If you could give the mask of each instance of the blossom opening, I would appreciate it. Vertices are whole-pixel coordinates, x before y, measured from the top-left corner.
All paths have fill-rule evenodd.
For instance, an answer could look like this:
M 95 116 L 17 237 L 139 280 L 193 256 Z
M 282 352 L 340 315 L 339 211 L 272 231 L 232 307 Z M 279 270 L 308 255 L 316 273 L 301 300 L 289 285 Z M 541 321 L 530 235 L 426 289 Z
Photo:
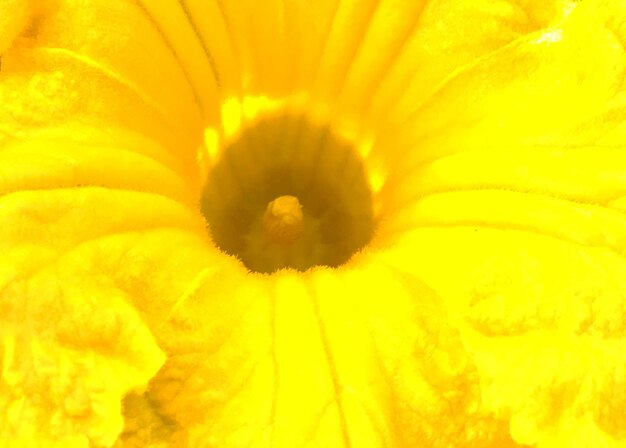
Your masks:
M 303 271 L 318 265 L 334 267 L 342 265 L 370 241 L 374 228 L 374 217 L 371 190 L 361 158 L 351 143 L 339 137 L 330 126 L 311 123 L 305 116 L 293 113 L 279 114 L 258 118 L 243 128 L 232 142 L 217 150 L 215 161 L 209 165 L 202 201 L 202 211 L 208 223 L 213 240 L 220 249 L 240 259 L 247 268 L 255 272 L 271 273 L 285 267 Z

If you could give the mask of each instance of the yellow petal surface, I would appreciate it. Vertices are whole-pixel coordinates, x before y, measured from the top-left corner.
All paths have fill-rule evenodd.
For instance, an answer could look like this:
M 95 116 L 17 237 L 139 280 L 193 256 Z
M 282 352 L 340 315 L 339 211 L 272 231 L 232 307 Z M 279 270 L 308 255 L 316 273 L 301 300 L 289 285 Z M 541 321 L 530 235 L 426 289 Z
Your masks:
M 27 26 L 28 21 L 31 17 L 32 11 L 32 2 L 20 0 L 6 0 L 0 7 L 0 30 L 0 54 L 4 53 Z
M 626 14 L 619 2 L 528 2 L 270 1 L 90 2 L 63 0 L 49 3 L 44 15 L 10 0 L 1 6 L 12 17 L 0 33 L 0 382 L 0 446 L 243 447 L 617 447 L 625 446 L 625 342 L 626 160 L 622 110 Z M 382 180 L 375 192 L 379 222 L 376 239 L 343 267 L 255 274 L 215 248 L 198 208 L 201 173 L 195 162 L 205 126 L 217 126 L 222 103 L 232 96 L 263 95 L 273 98 L 303 94 L 338 123 L 345 118 L 376 139 L 365 153 L 367 168 Z
M 164 361 L 164 355 L 146 324 L 150 316 L 142 316 L 134 302 L 142 298 L 131 290 L 138 290 L 142 278 L 133 278 L 132 273 L 148 255 L 140 249 L 140 255 L 135 254 L 145 237 L 176 238 L 186 229 L 184 216 L 190 215 L 183 205 L 158 193 L 145 193 L 141 180 L 129 185 L 110 186 L 110 178 L 89 175 L 93 148 L 83 147 L 81 153 L 76 145 L 47 141 L 30 141 L 2 147 L 3 167 L 14 167 L 0 176 L 0 214 L 3 225 L 0 237 L 0 300 L 2 327 L 2 375 L 0 383 L 0 407 L 2 414 L 1 446 L 48 446 L 111 446 L 124 425 L 121 413 L 121 399 L 131 390 L 141 392 Z M 151 163 L 131 158 L 135 174 L 145 164 L 146 172 L 167 179 Z M 125 172 L 121 162 L 107 174 L 119 179 Z M 129 265 L 119 279 L 112 275 L 112 265 L 123 266 Z M 122 162 L 127 155 L 121 150 L 116 160 Z M 186 220 L 193 226 L 195 216 Z M 175 184 L 169 193 L 177 194 Z
M 474 64 L 448 81 L 415 115 L 413 130 L 420 134 L 415 143 L 424 151 L 407 152 L 407 158 L 396 159 L 403 167 L 392 173 L 383 193 L 397 206 L 387 224 L 396 247 L 382 256 L 396 267 L 410 257 L 414 271 L 449 302 L 449 308 L 463 320 L 462 335 L 482 380 L 482 404 L 498 415 L 510 417 L 510 435 L 516 443 L 534 446 L 624 446 L 623 394 L 614 391 L 624 379 L 624 289 L 622 279 L 626 273 L 626 218 L 623 201 L 626 185 L 626 159 L 617 128 L 623 120 L 619 107 L 624 92 L 622 82 L 624 67 L 623 31 L 614 24 L 624 22 L 624 8 L 617 3 L 581 5 L 557 28 L 521 40 Z M 437 122 L 450 132 L 436 132 Z
M 74 124 L 86 129 L 64 134 L 80 140 L 90 127 L 104 133 L 106 127 L 119 127 L 148 136 L 157 142 L 175 158 L 187 164 L 187 177 L 195 174 L 189 163 L 194 163 L 201 136 L 196 131 L 201 122 L 199 101 L 170 43 L 143 10 L 130 2 L 93 2 L 86 6 L 82 0 L 51 1 L 46 14 L 40 15 L 33 13 L 31 19 L 23 24 L 23 29 L 3 53 L 0 89 L 0 137 L 24 137 L 43 132 L 52 132 L 52 128 Z M 100 139 L 89 136 L 91 143 Z

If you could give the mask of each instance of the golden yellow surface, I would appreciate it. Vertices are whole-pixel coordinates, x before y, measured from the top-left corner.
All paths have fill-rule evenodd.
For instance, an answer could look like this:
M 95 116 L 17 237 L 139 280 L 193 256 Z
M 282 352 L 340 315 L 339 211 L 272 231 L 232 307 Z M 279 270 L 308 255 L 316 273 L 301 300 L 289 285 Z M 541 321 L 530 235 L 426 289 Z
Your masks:
M 433 448 L 626 447 L 626 6 L 622 0 L 0 0 L 0 447 Z M 364 162 L 373 196 L 377 232 L 371 242 L 341 267 L 257 274 L 217 249 L 199 209 L 203 184 L 226 145 L 262 117 L 278 110 L 307 114 L 353 143 Z M 322 174 L 336 166 L 324 159 Z

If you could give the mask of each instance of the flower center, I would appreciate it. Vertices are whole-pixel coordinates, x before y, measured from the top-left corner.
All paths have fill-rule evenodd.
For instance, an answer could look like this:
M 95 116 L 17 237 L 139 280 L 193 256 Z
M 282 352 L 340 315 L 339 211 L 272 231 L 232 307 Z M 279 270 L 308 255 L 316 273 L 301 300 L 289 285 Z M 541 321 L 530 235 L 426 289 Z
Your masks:
M 302 235 L 304 224 L 304 217 L 302 211 L 302 206 L 296 197 L 288 195 L 286 196 L 281 196 L 269 203 L 265 212 L 263 221 L 265 234 L 267 238 L 277 243 L 284 244 L 290 244 L 296 241 Z
M 236 139 L 221 149 L 209 170 L 202 197 L 202 211 L 206 218 L 215 244 L 226 253 L 236 256 L 253 272 L 270 273 L 283 268 L 291 268 L 303 271 L 318 265 L 336 267 L 346 262 L 370 241 L 374 228 L 371 192 L 361 159 L 350 143 L 338 137 L 329 126 L 313 124 L 303 116 L 294 114 L 262 117 L 240 131 Z

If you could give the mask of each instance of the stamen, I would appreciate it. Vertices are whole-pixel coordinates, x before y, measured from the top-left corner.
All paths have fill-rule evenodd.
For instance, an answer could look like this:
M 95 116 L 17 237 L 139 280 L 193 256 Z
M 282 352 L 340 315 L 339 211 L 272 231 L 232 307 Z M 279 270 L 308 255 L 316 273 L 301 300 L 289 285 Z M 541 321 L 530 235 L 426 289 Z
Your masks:
M 288 195 L 278 197 L 269 203 L 264 214 L 263 223 L 265 235 L 271 240 L 280 244 L 291 244 L 298 240 L 304 229 L 304 218 L 301 205 L 297 197 Z

